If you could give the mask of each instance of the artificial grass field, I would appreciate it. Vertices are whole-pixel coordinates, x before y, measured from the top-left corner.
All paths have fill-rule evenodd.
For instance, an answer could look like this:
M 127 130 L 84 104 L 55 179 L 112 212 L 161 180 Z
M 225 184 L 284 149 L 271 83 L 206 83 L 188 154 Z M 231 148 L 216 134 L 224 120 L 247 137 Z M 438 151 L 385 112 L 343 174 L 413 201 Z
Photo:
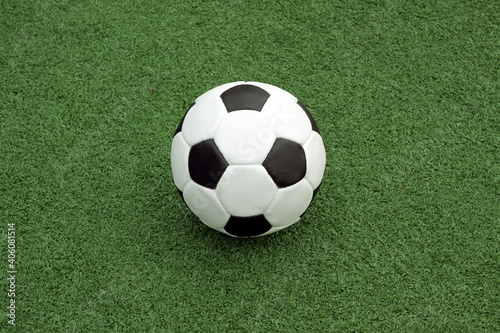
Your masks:
M 8 0 L 0 2 L 0 214 L 2 245 L 1 331 L 38 332 L 297 332 L 373 331 L 402 332 L 500 332 L 499 272 L 500 104 L 500 1 L 352 1 L 345 3 L 330 1 L 42 1 Z M 319 124 L 327 152 L 327 165 L 322 187 L 302 221 L 289 228 L 261 239 L 234 239 L 205 227 L 184 205 L 173 183 L 169 164 L 171 138 L 184 112 L 197 96 L 220 84 L 241 79 L 273 84 L 293 93 L 307 106 Z M 8 324 L 7 224 L 16 223 L 16 327 Z

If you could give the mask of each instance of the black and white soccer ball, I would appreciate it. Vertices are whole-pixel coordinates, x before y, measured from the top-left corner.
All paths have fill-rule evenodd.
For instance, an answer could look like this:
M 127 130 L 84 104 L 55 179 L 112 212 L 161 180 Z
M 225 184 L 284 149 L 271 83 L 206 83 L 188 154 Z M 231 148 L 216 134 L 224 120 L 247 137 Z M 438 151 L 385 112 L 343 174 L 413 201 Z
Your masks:
M 316 123 L 305 106 L 289 93 L 272 85 L 254 82 L 234 82 L 219 86 L 198 97 L 186 113 L 174 135 L 171 152 L 171 163 L 174 182 L 188 207 L 203 223 L 219 231 L 235 237 L 251 237 L 269 234 L 285 228 L 297 222 L 309 206 L 322 180 L 326 159 L 324 145 Z

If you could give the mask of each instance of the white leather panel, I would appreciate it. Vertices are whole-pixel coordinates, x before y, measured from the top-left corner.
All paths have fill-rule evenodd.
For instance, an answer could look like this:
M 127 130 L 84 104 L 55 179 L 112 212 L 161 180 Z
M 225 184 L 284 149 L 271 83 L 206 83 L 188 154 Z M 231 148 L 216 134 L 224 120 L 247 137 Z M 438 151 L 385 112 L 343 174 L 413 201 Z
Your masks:
M 311 134 L 312 128 L 309 118 L 302 108 L 297 104 L 296 99 L 287 98 L 283 98 L 283 95 L 277 95 L 275 94 L 270 96 L 263 108 L 261 112 L 264 116 L 265 115 L 275 130 L 276 136 L 294 141 L 300 144 L 303 144 Z
M 172 172 L 174 180 L 175 185 L 179 190 L 183 191 L 185 186 L 191 179 L 189 173 L 188 164 L 188 160 L 190 148 L 188 144 L 184 140 L 182 133 L 178 132 L 174 137 L 172 142 L 171 151 L 171 162 Z
M 207 225 L 213 228 L 218 229 L 223 228 L 229 219 L 230 215 L 221 205 L 214 190 L 203 187 L 191 180 L 186 186 L 183 195 L 185 202 L 193 213 L 198 216 L 199 219 Z
M 205 94 L 199 98 L 195 104 L 191 108 L 186 115 L 183 123 L 181 132 L 183 135 L 187 143 L 191 146 L 195 145 L 195 144 L 208 139 L 212 139 L 218 125 L 222 118 L 227 115 L 225 107 L 219 96 L 215 95 L 209 95 Z
M 214 139 L 219 149 L 229 164 L 240 165 L 261 164 L 266 157 L 274 143 L 276 136 L 272 127 L 264 116 L 260 112 L 256 111 L 243 110 L 241 111 L 233 111 L 224 117 L 215 132 Z
M 226 170 L 219 182 L 216 189 L 217 196 L 227 212 L 234 216 L 244 217 L 258 215 L 264 213 L 272 202 L 277 191 L 277 187 L 263 166 L 259 165 L 244 166 L 230 165 Z
M 298 220 L 300 217 L 306 210 L 311 202 L 313 195 L 313 191 L 311 185 L 304 179 L 297 183 L 288 187 L 278 189 L 277 193 L 272 203 L 264 214 L 267 220 L 275 227 L 283 227 L 291 224 Z
M 307 141 L 303 146 L 305 152 L 306 158 L 306 164 L 307 168 L 305 177 L 315 189 L 319 186 L 323 177 L 324 172 L 326 163 L 326 154 L 322 138 L 317 132 L 313 131 L 310 137 Z

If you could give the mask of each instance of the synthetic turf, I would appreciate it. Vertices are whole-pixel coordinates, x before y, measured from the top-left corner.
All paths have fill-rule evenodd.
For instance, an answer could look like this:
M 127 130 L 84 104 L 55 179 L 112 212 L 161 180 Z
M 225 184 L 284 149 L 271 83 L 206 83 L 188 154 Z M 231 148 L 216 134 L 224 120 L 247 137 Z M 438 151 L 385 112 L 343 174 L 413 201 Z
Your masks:
M 7 314 L 7 223 L 16 223 L 16 328 L 24 332 L 180 332 L 485 331 L 500 332 L 499 270 L 500 174 L 500 52 L 500 3 L 496 1 L 220 1 L 47 1 L 5 0 L 0 8 L 0 210 L 4 287 L 0 294 L 0 313 Z M 256 239 L 234 239 L 207 228 L 190 213 L 179 196 L 172 181 L 169 158 L 171 138 L 188 106 L 202 93 L 218 85 L 239 80 L 266 82 L 289 91 L 308 107 L 317 122 L 327 148 L 327 168 L 321 189 L 301 222 L 276 234 Z M 13 329 L 2 314 L 1 330 Z

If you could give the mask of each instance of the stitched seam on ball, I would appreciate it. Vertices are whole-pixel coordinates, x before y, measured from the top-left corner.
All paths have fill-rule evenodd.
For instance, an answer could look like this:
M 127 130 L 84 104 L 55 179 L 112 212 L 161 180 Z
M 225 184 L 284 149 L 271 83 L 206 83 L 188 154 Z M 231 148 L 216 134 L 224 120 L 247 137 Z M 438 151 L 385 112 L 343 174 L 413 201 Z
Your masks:
M 310 186 L 313 192 L 314 192 L 315 189 L 313 185 L 310 181 L 310 180 L 306 178 L 306 175 L 304 178 Z
M 304 152 L 306 159 L 306 168 L 304 176 L 305 181 L 306 180 L 313 190 L 314 192 L 314 187 L 307 177 L 307 173 L 308 171 L 307 162 L 308 158 L 305 147 L 304 147 L 305 145 L 309 140 L 312 136 L 314 131 L 311 131 L 310 135 L 309 136 L 305 142 L 301 145 L 304 151 Z
M 201 140 L 200 142 L 210 139 L 214 139 L 215 133 L 220 125 L 220 124 L 224 118 L 228 115 L 227 111 L 226 109 L 226 114 L 221 117 L 210 136 L 209 139 Z M 186 139 L 184 135 L 184 130 L 183 132 L 181 127 L 181 129 L 182 137 L 189 147 L 192 148 L 195 144 L 200 143 L 198 142 L 193 144 L 194 145 L 190 145 Z M 222 100 L 219 95 L 219 99 L 221 100 L 222 103 Z M 189 113 L 189 110 L 188 111 Z
M 269 210 L 271 206 L 274 202 L 276 199 L 279 189 L 277 189 L 273 197 L 273 198 L 270 203 L 262 213 L 263 214 Z
M 214 190 L 210 190 L 214 192 L 216 201 L 220 208 L 229 215 L 229 218 L 228 219 L 232 216 L 222 204 L 220 201 L 220 199 L 217 194 L 216 189 L 212 189 Z M 226 222 L 227 224 L 227 221 Z
M 188 142 L 185 137 L 184 131 L 183 131 L 181 127 L 181 132 L 180 132 L 182 137 L 184 141 L 188 146 L 191 150 L 192 147 Z
M 222 116 L 215 127 L 215 128 L 211 136 L 213 137 L 211 138 L 215 138 L 215 134 L 222 121 L 229 113 L 228 114 L 227 109 L 226 110 L 225 108 L 226 114 Z M 219 95 L 218 97 L 223 105 L 224 105 L 224 109 L 225 107 L 225 106 L 221 97 Z
M 314 131 L 312 129 L 311 132 L 307 138 L 304 142 L 304 143 L 301 144 L 304 149 L 304 145 L 310 140 L 313 135 Z
M 188 169 L 188 174 L 189 180 L 184 185 L 182 189 L 176 186 L 180 191 L 184 192 L 185 188 L 190 181 L 192 181 L 189 171 Z M 180 135 L 180 136 L 184 142 L 188 147 L 189 148 L 188 153 L 188 160 L 189 158 L 189 151 L 191 148 L 187 142 L 186 141 L 181 130 Z M 174 138 L 174 140 L 176 136 L 180 134 L 178 132 Z M 172 159 L 172 155 L 171 153 L 170 159 Z M 173 169 L 172 171 L 172 177 L 173 175 Z M 174 185 L 175 183 L 175 178 L 174 180 Z

